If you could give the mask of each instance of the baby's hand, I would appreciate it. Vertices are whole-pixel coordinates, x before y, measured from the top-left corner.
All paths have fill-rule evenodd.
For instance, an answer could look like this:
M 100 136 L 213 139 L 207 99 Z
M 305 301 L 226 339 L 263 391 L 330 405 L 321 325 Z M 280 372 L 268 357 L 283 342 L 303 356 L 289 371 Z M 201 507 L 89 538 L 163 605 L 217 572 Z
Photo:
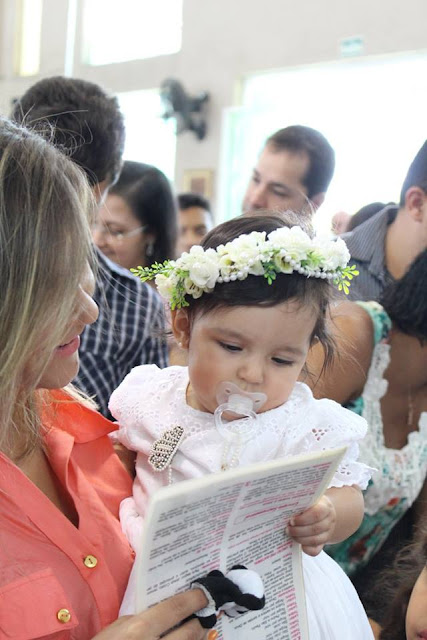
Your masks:
M 336 523 L 336 511 L 333 503 L 325 494 L 315 504 L 300 514 L 291 518 L 288 527 L 288 533 L 291 538 L 301 544 L 303 550 L 307 555 L 316 556 L 321 552 L 324 546 L 332 537 Z

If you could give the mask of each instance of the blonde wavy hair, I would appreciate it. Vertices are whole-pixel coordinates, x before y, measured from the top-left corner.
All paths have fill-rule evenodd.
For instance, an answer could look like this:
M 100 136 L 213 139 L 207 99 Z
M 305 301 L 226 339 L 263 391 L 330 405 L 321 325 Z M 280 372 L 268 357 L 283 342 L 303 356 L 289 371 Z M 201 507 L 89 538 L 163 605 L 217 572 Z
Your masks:
M 31 451 L 40 436 L 39 406 L 44 393 L 36 388 L 54 349 L 60 342 L 75 310 L 78 287 L 87 262 L 92 259 L 89 217 L 93 210 L 93 197 L 83 174 L 76 165 L 39 135 L 18 126 L 0 117 L 0 448 L 16 460 Z

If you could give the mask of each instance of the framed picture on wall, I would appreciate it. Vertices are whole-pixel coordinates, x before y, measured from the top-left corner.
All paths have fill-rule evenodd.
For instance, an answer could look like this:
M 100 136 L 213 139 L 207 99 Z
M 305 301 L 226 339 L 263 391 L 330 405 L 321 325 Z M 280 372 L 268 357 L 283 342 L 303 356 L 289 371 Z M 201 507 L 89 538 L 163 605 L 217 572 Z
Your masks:
M 189 192 L 196 193 L 203 196 L 208 199 L 211 199 L 213 191 L 213 170 L 209 169 L 191 169 L 187 170 L 184 170 L 182 190 L 185 192 Z

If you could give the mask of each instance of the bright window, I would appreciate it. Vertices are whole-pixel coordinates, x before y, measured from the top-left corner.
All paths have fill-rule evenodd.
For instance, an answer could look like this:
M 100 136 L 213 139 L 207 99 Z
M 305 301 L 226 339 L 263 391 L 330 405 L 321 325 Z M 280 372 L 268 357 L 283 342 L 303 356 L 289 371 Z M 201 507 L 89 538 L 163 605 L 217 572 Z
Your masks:
M 162 119 L 163 108 L 158 90 L 141 90 L 118 94 L 119 104 L 125 119 L 126 131 L 126 141 L 124 155 L 125 159 L 143 162 L 154 165 L 163 171 L 172 182 L 174 175 L 176 141 L 175 124 L 172 120 L 166 121 Z
M 16 70 L 19 76 L 29 76 L 36 75 L 40 69 L 40 54 L 41 32 L 43 3 L 42 0 L 21 0 L 17 5 L 18 24 L 17 35 L 17 43 Z
M 101 65 L 176 53 L 181 49 L 182 25 L 182 0 L 118 0 L 84 0 L 83 21 L 83 63 L 93 65 Z
M 334 147 L 336 154 L 336 170 L 325 201 L 315 218 L 316 224 L 326 230 L 334 213 L 341 210 L 354 213 L 362 206 L 374 201 L 398 201 L 401 186 L 411 161 L 426 138 L 425 113 L 427 101 L 427 55 L 419 54 L 372 60 L 334 63 L 280 72 L 259 74 L 249 77 L 244 84 L 242 108 L 230 109 L 226 117 L 223 156 L 222 210 L 231 218 L 240 211 L 242 198 L 258 154 L 266 138 L 276 130 L 294 124 L 312 126 L 322 132 Z

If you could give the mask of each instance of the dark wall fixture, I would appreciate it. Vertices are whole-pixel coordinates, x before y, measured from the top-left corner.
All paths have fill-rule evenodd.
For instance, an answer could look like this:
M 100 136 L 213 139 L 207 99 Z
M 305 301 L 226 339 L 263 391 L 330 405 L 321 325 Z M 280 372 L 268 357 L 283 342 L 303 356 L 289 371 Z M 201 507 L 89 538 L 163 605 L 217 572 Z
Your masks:
M 200 140 L 204 139 L 207 129 L 206 120 L 204 116 L 204 110 L 209 98 L 209 94 L 205 91 L 193 97 L 188 94 L 179 80 L 172 78 L 167 78 L 162 83 L 160 89 L 160 94 L 164 108 L 163 119 L 175 118 L 177 125 L 176 133 L 179 134 L 185 131 L 192 131 L 196 136 Z

